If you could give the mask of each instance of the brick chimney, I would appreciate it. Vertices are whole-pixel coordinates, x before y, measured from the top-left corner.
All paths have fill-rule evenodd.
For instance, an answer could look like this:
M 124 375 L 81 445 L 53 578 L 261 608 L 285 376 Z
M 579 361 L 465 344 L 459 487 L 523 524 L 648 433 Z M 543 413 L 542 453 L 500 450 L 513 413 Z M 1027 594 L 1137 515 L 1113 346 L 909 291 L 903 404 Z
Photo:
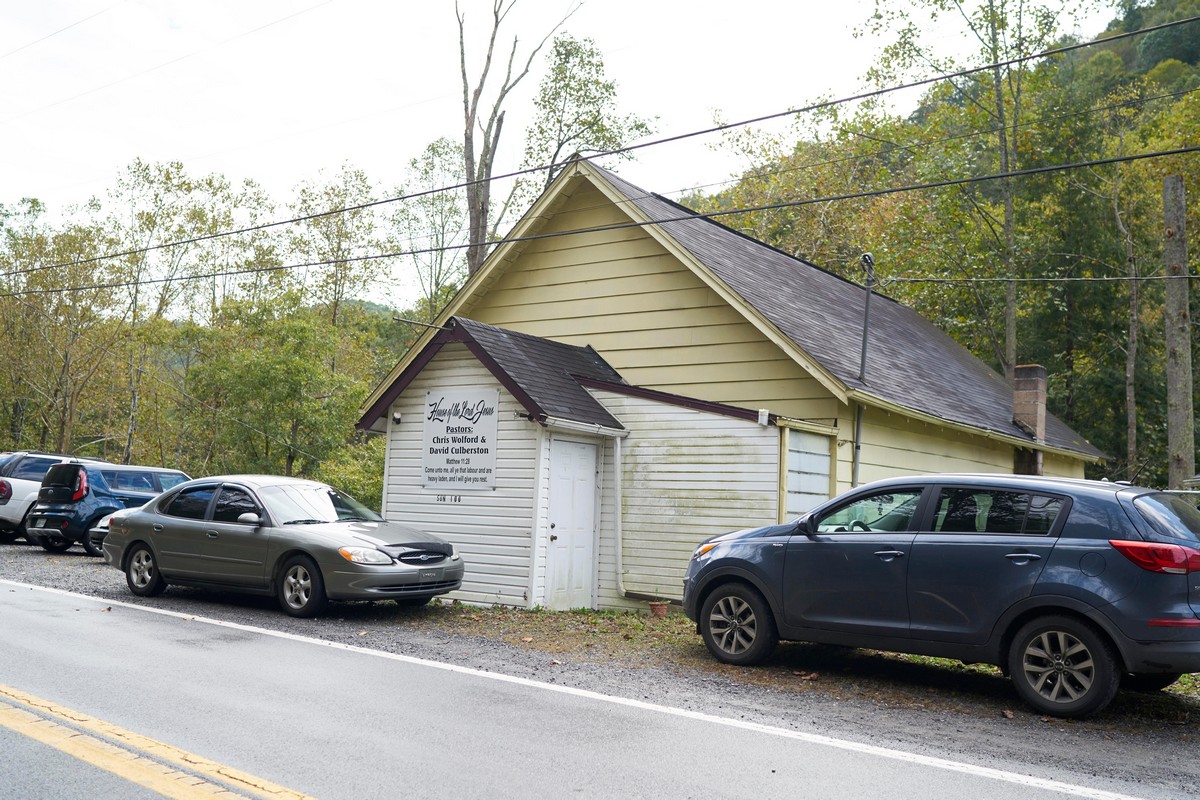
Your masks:
M 1038 365 L 1020 365 L 1014 369 L 1013 400 L 1013 420 L 1016 425 L 1029 434 L 1039 443 L 1045 443 L 1046 426 L 1047 373 L 1045 367 Z M 1014 462 L 1014 474 L 1042 475 L 1042 451 L 1018 449 L 1015 453 Z

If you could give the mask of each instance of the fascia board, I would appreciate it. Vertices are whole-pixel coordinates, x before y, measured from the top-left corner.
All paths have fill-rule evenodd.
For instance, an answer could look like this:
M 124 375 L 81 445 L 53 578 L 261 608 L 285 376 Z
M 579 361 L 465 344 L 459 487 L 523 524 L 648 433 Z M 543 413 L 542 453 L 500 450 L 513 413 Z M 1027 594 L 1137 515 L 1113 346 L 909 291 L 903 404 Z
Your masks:
M 1030 450 L 1036 450 L 1090 463 L 1102 463 L 1105 459 L 1077 451 L 1049 445 L 987 429 L 949 420 L 914 410 L 910 408 L 884 400 L 868 393 L 855 390 L 850 390 L 850 399 L 863 405 L 894 413 L 916 420 L 963 432 Z

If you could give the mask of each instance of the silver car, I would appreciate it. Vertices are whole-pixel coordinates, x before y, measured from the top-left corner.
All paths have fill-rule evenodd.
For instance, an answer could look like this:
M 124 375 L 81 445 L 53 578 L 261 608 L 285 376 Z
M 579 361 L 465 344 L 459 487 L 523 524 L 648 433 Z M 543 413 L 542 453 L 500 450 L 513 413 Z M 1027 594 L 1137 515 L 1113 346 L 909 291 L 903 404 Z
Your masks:
M 344 493 L 320 482 L 279 476 L 235 475 L 192 480 L 165 492 L 141 508 L 122 510 L 111 516 L 103 546 L 105 562 L 124 571 L 130 591 L 141 598 L 158 595 L 170 584 L 220 588 L 276 596 L 283 611 L 295 617 L 311 617 L 321 612 L 329 600 L 392 600 L 404 606 L 417 606 L 460 587 L 465 566 L 452 543 L 410 527 L 388 521 Z

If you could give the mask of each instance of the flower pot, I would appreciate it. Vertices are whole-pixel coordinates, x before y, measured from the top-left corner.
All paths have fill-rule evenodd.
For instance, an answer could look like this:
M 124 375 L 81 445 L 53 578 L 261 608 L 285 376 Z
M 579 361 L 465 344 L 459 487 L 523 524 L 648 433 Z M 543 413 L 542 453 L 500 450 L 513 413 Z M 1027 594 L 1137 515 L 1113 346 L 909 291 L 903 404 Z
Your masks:
M 655 601 L 649 601 L 650 613 L 652 617 L 662 618 L 666 617 L 669 605 L 669 601 L 663 600 L 657 600 Z

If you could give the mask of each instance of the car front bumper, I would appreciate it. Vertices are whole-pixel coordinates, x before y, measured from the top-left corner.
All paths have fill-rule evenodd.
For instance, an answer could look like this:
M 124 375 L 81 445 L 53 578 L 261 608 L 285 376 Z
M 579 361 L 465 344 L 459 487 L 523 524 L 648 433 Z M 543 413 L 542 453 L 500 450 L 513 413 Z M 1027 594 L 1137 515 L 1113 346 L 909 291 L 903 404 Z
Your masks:
M 461 559 L 436 565 L 416 567 L 404 565 L 372 567 L 368 565 L 356 566 L 348 569 L 340 567 L 322 570 L 327 594 L 333 600 L 373 600 L 410 597 L 429 597 L 454 591 L 461 586 L 465 569 Z

